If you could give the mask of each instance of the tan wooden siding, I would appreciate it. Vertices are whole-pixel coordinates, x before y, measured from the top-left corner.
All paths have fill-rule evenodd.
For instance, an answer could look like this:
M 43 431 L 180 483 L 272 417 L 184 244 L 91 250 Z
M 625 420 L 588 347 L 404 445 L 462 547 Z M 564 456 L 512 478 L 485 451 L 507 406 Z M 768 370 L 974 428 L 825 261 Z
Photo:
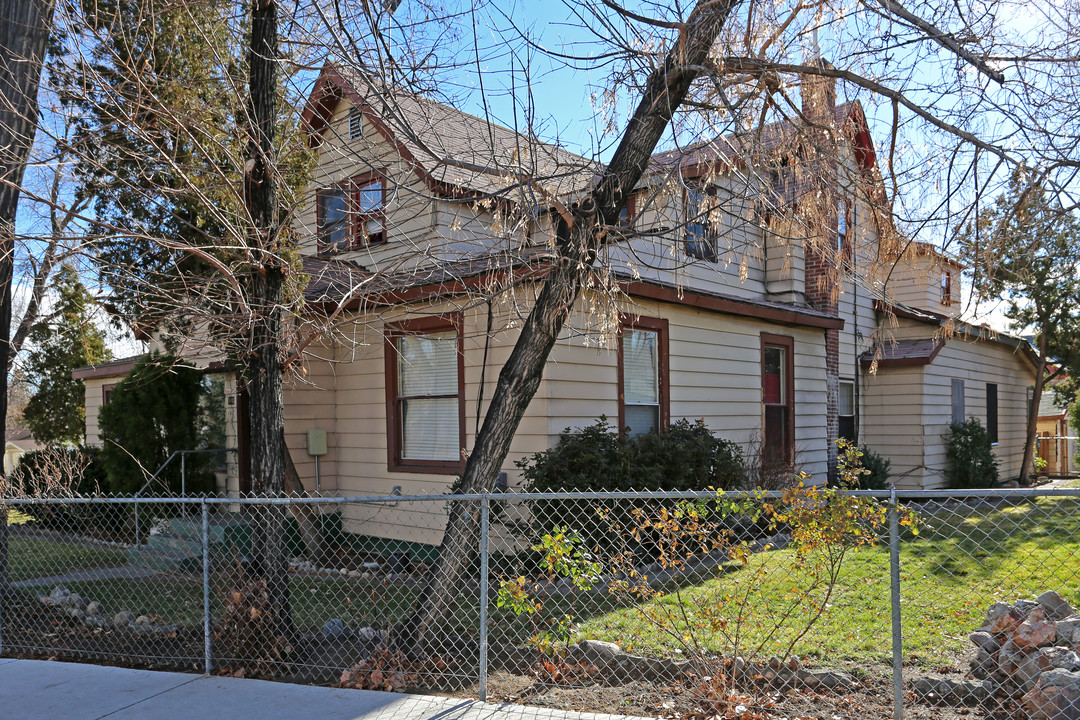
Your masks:
M 383 173 L 386 178 L 386 229 L 388 241 L 372 248 L 342 253 L 341 257 L 356 260 L 370 269 L 377 269 L 392 265 L 397 268 L 403 259 L 410 257 L 422 258 L 424 250 L 434 241 L 434 202 L 428 189 L 394 146 L 365 120 L 363 138 L 349 140 L 348 127 L 350 104 L 346 101 L 340 101 L 318 147 L 318 158 L 313 180 L 301 201 L 301 208 L 295 221 L 302 253 L 314 255 L 317 250 L 317 226 L 316 193 L 318 189 L 330 187 L 356 176 L 371 172 Z
M 871 450 L 890 460 L 891 481 L 900 489 L 922 489 L 925 476 L 922 433 L 924 384 L 922 367 L 885 368 L 876 375 L 866 374 L 861 381 L 862 441 Z
M 91 378 L 84 380 L 85 416 L 86 420 L 85 433 L 85 444 L 94 447 L 100 447 L 102 443 L 100 436 L 99 419 L 99 413 L 102 406 L 104 388 L 109 385 L 116 385 L 123 377 L 106 377 L 102 378 Z
M 999 442 L 993 449 L 999 460 L 1000 477 L 1003 481 L 1018 478 L 1022 458 L 1026 424 L 1027 388 L 1033 383 L 1034 373 L 1026 362 L 1010 348 L 999 343 L 983 341 L 965 341 L 955 338 L 949 340 L 925 373 L 926 388 L 923 423 L 926 464 L 928 468 L 926 490 L 945 486 L 944 475 L 946 464 L 943 436 L 951 420 L 951 380 L 959 379 L 965 380 L 965 416 L 974 416 L 986 425 L 985 387 L 988 382 L 998 384 L 998 414 Z

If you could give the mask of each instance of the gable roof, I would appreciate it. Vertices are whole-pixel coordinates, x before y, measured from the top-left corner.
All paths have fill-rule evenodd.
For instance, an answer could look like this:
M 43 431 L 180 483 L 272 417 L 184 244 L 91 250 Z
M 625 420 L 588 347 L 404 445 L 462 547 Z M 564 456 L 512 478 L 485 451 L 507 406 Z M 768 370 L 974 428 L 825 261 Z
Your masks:
M 380 133 L 412 167 L 417 176 L 436 193 L 450 195 L 458 194 L 493 195 L 516 189 L 558 195 L 587 189 L 600 166 L 596 162 L 415 93 L 388 86 L 372 74 L 327 63 L 321 72 L 302 115 L 302 122 L 315 145 L 319 144 L 339 101 L 345 99 L 362 112 L 366 121 Z M 536 204 L 547 204 L 545 199 L 536 197 Z

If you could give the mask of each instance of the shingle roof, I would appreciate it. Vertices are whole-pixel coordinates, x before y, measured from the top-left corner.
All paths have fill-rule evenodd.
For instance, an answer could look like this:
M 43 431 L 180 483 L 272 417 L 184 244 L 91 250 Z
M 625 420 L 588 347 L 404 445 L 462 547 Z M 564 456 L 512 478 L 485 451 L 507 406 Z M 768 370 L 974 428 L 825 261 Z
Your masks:
M 869 365 L 877 358 L 877 368 L 920 365 L 930 364 L 941 349 L 945 344 L 945 340 L 928 338 L 926 339 L 907 339 L 883 343 L 873 350 L 862 355 L 861 360 L 864 365 Z
M 1054 393 L 1051 387 L 1044 387 L 1040 400 L 1039 409 L 1038 413 L 1039 417 L 1051 417 L 1063 415 L 1066 411 L 1066 406 L 1058 402 L 1056 393 Z
M 426 97 L 397 88 L 389 88 L 374 76 L 353 69 L 335 68 L 338 75 L 355 94 L 352 99 L 370 111 L 370 118 L 388 132 L 422 168 L 427 177 L 434 182 L 484 193 L 499 193 L 520 184 L 521 179 L 542 183 L 546 192 L 561 194 L 587 189 L 599 166 L 596 162 L 510 129 L 492 123 Z

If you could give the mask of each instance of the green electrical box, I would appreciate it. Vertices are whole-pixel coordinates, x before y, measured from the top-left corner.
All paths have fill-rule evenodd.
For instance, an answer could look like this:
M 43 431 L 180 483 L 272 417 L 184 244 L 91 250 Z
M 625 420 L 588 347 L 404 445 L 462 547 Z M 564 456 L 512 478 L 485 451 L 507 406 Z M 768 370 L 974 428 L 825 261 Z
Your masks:
M 307 430 L 307 451 L 310 456 L 320 456 L 327 454 L 327 434 L 325 429 L 316 429 L 315 428 Z

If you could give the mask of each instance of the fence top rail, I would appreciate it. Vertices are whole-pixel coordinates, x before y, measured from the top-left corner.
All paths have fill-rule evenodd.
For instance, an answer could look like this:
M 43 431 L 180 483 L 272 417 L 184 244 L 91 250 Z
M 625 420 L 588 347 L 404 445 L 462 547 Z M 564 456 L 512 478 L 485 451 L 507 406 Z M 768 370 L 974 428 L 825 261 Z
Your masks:
M 270 505 L 306 505 L 361 504 L 396 505 L 407 503 L 496 500 L 501 501 L 587 500 L 707 500 L 721 498 L 732 500 L 781 498 L 785 491 L 597 491 L 593 492 L 496 492 L 490 493 L 357 496 L 289 497 L 219 497 L 215 496 L 181 497 L 36 497 L 0 499 L 0 503 L 10 506 L 32 505 L 41 503 L 61 505 L 107 504 Z M 1051 497 L 1080 497 L 1080 488 L 1034 489 L 939 490 L 905 491 L 896 494 L 904 502 L 937 500 L 954 501 Z M 892 491 L 843 491 L 845 495 L 890 499 Z

